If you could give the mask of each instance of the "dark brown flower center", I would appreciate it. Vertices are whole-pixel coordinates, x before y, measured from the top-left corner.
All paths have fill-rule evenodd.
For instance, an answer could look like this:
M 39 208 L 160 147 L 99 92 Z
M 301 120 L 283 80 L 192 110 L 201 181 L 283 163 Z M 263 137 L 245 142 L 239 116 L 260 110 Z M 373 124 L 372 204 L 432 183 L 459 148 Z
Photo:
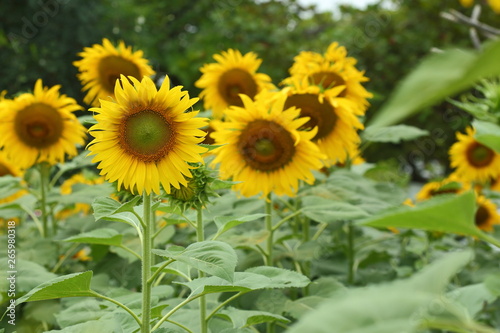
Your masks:
M 109 56 L 102 59 L 99 63 L 98 72 L 99 70 L 101 84 L 106 91 L 113 94 L 116 80 L 120 78 L 120 74 L 127 76 L 132 76 L 138 79 L 141 79 L 140 75 L 140 71 L 138 67 L 132 62 L 119 56 Z
M 14 176 L 14 174 L 10 168 L 4 164 L 0 163 L 0 177 L 2 177 L 8 175 Z
M 175 134 L 171 124 L 160 112 L 146 109 L 132 114 L 125 117 L 120 126 L 120 143 L 123 149 L 143 162 L 154 162 L 160 160 L 170 152 L 175 142 Z
M 43 103 L 34 103 L 16 113 L 15 122 L 15 131 L 21 141 L 28 145 L 39 149 L 47 147 L 57 142 L 61 137 L 63 129 L 63 120 L 57 110 L 51 106 Z
M 490 219 L 490 214 L 487 208 L 482 205 L 480 205 L 476 212 L 475 217 L 475 225 L 479 228 L 486 226 L 487 226 L 488 222 L 489 217 Z
M 472 166 L 479 167 L 484 167 L 489 166 L 492 162 L 496 153 L 491 149 L 478 142 L 475 142 L 468 146 L 466 153 L 467 159 Z
M 295 147 L 294 140 L 290 132 L 280 125 L 272 121 L 264 120 L 255 120 L 247 125 L 240 135 L 238 146 L 238 150 L 247 164 L 253 169 L 266 172 L 270 172 L 282 168 L 292 161 L 295 151 Z
M 345 85 L 346 83 L 342 77 L 336 73 L 332 72 L 328 72 L 324 71 L 326 72 L 321 72 L 315 73 L 311 75 L 311 80 L 313 84 L 322 86 L 324 90 L 329 89 L 338 86 Z M 339 97 L 345 97 L 346 93 L 346 88 L 340 94 L 339 92 Z
M 310 117 L 310 120 L 299 129 L 306 130 L 314 128 L 316 126 L 318 127 L 318 131 L 316 135 L 313 139 L 313 141 L 326 137 L 333 131 L 338 118 L 332 105 L 325 100 L 321 104 L 316 94 L 295 94 L 288 97 L 285 103 L 285 109 L 292 107 L 301 108 L 300 117 Z
M 246 71 L 238 68 L 233 69 L 229 70 L 222 74 L 218 82 L 218 90 L 220 94 L 226 102 L 230 105 L 238 106 L 242 106 L 243 104 L 239 94 L 244 94 L 248 96 L 253 99 L 257 93 L 258 87 L 252 75 Z

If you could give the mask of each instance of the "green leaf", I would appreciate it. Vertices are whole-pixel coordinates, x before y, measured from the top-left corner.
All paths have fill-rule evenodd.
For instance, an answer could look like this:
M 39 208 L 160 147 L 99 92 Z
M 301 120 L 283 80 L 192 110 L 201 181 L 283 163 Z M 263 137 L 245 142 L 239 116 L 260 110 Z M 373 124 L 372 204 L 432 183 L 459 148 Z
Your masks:
M 476 140 L 494 150 L 498 153 L 500 153 L 500 127 L 496 124 L 484 121 L 474 120 L 472 125 L 476 130 L 475 136 Z
M 217 226 L 218 230 L 216 234 L 212 239 L 214 240 L 222 234 L 227 231 L 236 226 L 250 221 L 254 221 L 263 217 L 268 214 L 253 214 L 251 215 L 247 215 L 242 217 L 228 216 L 224 216 L 214 217 L 214 221 Z
M 116 230 L 108 228 L 99 228 L 101 229 L 96 229 L 89 232 L 83 233 L 64 239 L 64 241 L 69 242 L 76 242 L 81 243 L 96 244 L 116 246 L 120 246 L 122 243 L 122 239 L 123 235 L 118 233 Z
M 29 291 L 44 282 L 57 277 L 57 275 L 46 270 L 46 268 L 35 262 L 22 259 L 16 259 L 16 291 L 20 293 L 24 293 Z M 9 280 L 3 277 L 0 281 L 0 292 L 5 293 L 9 290 Z M 7 272 L 11 270 L 8 266 L 8 261 L 2 259 L 0 262 L 0 271 L 5 272 L 5 276 L 9 277 L 10 273 Z
M 160 256 L 173 259 L 184 263 L 204 272 L 221 278 L 227 281 L 233 281 L 234 273 L 237 261 L 237 255 L 233 248 L 227 243 L 216 241 L 204 241 L 202 242 L 193 243 L 184 250 L 179 252 L 177 247 L 174 251 L 172 249 L 160 250 L 153 250 L 154 253 Z
M 413 140 L 420 137 L 424 136 L 429 135 L 429 132 L 413 126 L 403 125 L 393 125 L 395 126 L 381 127 L 368 127 L 363 131 L 362 135 L 363 139 L 368 141 L 375 142 L 385 142 L 398 143 L 402 141 L 406 141 Z
M 133 208 L 133 203 L 137 203 L 137 197 L 126 203 L 122 204 L 108 197 L 99 197 L 93 201 L 92 205 L 94 212 L 94 216 L 96 221 L 102 219 L 112 221 L 122 222 L 130 225 L 136 228 L 140 226 L 140 222 L 136 216 L 131 212 Z
M 214 276 L 212 277 L 199 278 L 192 281 L 180 284 L 184 285 L 191 289 L 191 296 L 195 296 L 201 293 L 238 292 L 247 292 L 253 290 L 280 288 L 301 288 L 306 286 L 311 282 L 308 278 L 299 273 L 275 267 L 264 266 L 252 268 L 244 272 L 236 272 L 232 283 Z
M 307 196 L 302 199 L 303 205 L 302 211 L 305 216 L 315 221 L 323 223 L 334 223 L 343 220 L 351 220 L 369 217 L 367 212 L 357 206 L 341 201 L 331 200 L 316 196 Z
M 471 317 L 475 316 L 483 309 L 485 304 L 491 303 L 499 297 L 495 295 L 486 287 L 487 286 L 483 283 L 480 284 L 470 285 L 454 290 L 447 295 L 448 298 L 457 302 L 467 309 Z
M 90 270 L 82 273 L 76 273 L 58 277 L 42 284 L 33 289 L 25 295 L 16 300 L 16 306 L 24 302 L 70 297 L 79 297 L 88 296 L 92 297 L 95 296 L 95 292 L 90 289 L 90 284 L 93 273 Z
M 306 332 L 323 333 L 359 333 L 416 332 L 421 319 L 421 314 L 425 312 L 426 307 L 431 306 L 433 301 L 441 296 L 449 280 L 453 276 L 468 262 L 472 259 L 471 251 L 448 254 L 409 279 L 397 281 L 381 285 L 355 289 L 339 294 L 321 304 L 318 308 L 306 314 L 287 332 L 292 333 Z
M 385 105 L 377 112 L 370 125 L 380 127 L 395 124 L 424 108 L 434 105 L 451 96 L 471 87 L 482 78 L 498 76 L 500 72 L 498 61 L 500 57 L 500 41 L 495 41 L 485 45 L 481 53 L 467 50 L 448 50 L 442 53 L 432 54 L 426 57 L 417 68 L 404 79 Z
M 476 208 L 475 201 L 475 196 L 472 190 L 459 195 L 441 195 L 421 203 L 414 207 L 403 206 L 385 211 L 380 214 L 358 222 L 359 225 L 378 227 L 390 227 L 411 228 L 442 232 L 446 232 L 481 237 L 485 235 L 475 225 L 474 221 Z
M 225 309 L 218 312 L 218 316 L 226 318 L 232 322 L 235 328 L 243 328 L 267 322 L 272 322 L 279 321 L 285 323 L 291 322 L 288 319 L 282 316 L 274 314 L 268 312 L 247 310 L 242 310 L 231 307 Z
M 323 297 L 317 296 L 307 296 L 293 301 L 289 300 L 285 303 L 285 312 L 289 314 L 292 318 L 299 319 L 305 314 L 315 309 L 323 302 L 328 299 Z

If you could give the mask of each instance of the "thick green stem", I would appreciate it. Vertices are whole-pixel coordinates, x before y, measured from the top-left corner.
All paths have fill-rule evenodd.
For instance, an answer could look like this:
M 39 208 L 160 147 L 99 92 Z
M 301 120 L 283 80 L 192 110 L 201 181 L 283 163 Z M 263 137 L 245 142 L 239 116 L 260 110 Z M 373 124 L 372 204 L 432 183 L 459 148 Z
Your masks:
M 199 300 L 200 318 L 200 333 L 207 333 L 206 308 L 206 296 L 201 296 Z M 197 218 L 196 227 L 197 241 L 202 242 L 205 240 L 204 231 L 203 219 L 202 214 L 202 208 L 198 206 L 197 211 Z M 199 270 L 198 274 L 200 278 L 205 277 L 205 273 L 203 271 Z
M 151 284 L 149 280 L 151 273 L 151 267 L 152 259 L 151 261 L 152 240 L 151 211 L 151 196 L 143 192 L 143 199 L 144 213 L 143 220 L 144 224 L 143 229 L 142 256 L 142 318 L 141 333 L 150 333 L 151 331 L 150 321 L 151 303 Z
M 271 194 L 268 194 L 265 203 L 265 215 L 266 213 L 265 221 L 265 225 L 268 232 L 267 243 L 266 250 L 265 265 L 269 266 L 273 266 L 273 242 L 274 242 L 273 238 L 274 232 L 272 222 L 272 205 Z
M 46 238 L 48 237 L 48 215 L 46 199 L 47 199 L 47 186 L 49 179 L 50 170 L 50 166 L 46 163 L 39 163 L 40 181 L 40 203 L 41 207 L 42 219 L 43 237 Z M 54 232 L 55 234 L 55 229 Z
M 355 272 L 354 268 L 355 260 L 354 237 L 354 227 L 352 223 L 352 221 L 348 221 L 347 224 L 347 243 L 347 247 L 348 269 L 348 274 L 347 279 L 348 283 L 352 285 L 354 283 L 355 279 Z

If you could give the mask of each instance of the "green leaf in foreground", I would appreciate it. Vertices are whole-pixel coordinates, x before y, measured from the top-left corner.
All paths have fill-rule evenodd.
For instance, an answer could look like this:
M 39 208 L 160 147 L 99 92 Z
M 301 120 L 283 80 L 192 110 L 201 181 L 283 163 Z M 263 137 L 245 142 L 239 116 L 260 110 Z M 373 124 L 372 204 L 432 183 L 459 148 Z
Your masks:
M 493 123 L 482 121 L 475 120 L 472 124 L 476 131 L 476 135 L 475 136 L 476 140 L 494 150 L 498 153 L 500 153 L 500 126 Z
M 476 210 L 475 195 L 471 190 L 462 194 L 456 195 L 441 195 L 421 203 L 414 207 L 404 206 L 388 210 L 380 214 L 358 222 L 359 225 L 378 227 L 394 227 L 419 229 L 473 236 L 499 246 L 500 242 L 483 232 L 475 226 L 475 214 Z
M 473 51 L 452 49 L 442 53 L 432 54 L 424 59 L 419 66 L 400 83 L 399 87 L 383 107 L 372 120 L 370 125 L 380 127 L 395 124 L 422 109 L 430 106 L 471 87 L 482 78 L 492 77 L 500 75 L 500 67 L 497 62 L 500 57 L 500 40 L 486 44 L 481 53 Z
M 90 284 L 93 273 L 90 270 L 82 273 L 75 273 L 55 278 L 36 287 L 16 301 L 16 305 L 26 302 L 61 298 L 68 297 L 77 297 L 88 296 L 92 297 L 96 295 L 96 293 L 90 289 Z
M 368 127 L 363 131 L 362 135 L 363 139 L 368 141 L 375 142 L 384 142 L 399 143 L 400 141 L 404 141 L 413 140 L 423 136 L 429 135 L 429 132 L 413 126 L 403 125 L 393 125 L 395 126 L 381 127 Z
M 160 256 L 173 259 L 184 263 L 204 272 L 218 277 L 228 281 L 233 281 L 234 272 L 237 262 L 237 255 L 233 248 L 227 243 L 216 241 L 205 241 L 191 244 L 185 250 L 179 251 L 177 246 L 174 251 L 168 249 L 164 250 L 153 250 L 153 253 Z
M 472 255 L 470 251 L 448 254 L 409 279 L 397 281 L 388 284 L 349 290 L 344 293 L 338 294 L 321 304 L 318 308 L 307 313 L 287 332 L 292 333 L 312 332 L 317 333 L 360 333 L 415 332 L 420 323 L 421 316 L 434 301 L 441 296 L 450 278 L 454 276 L 462 267 L 472 259 Z
M 120 246 L 122 242 L 123 235 L 118 233 L 116 230 L 108 228 L 99 228 L 101 229 L 96 229 L 89 232 L 84 233 L 80 234 L 64 239 L 64 241 L 69 242 L 74 242 L 92 244 L 96 244 L 116 246 Z

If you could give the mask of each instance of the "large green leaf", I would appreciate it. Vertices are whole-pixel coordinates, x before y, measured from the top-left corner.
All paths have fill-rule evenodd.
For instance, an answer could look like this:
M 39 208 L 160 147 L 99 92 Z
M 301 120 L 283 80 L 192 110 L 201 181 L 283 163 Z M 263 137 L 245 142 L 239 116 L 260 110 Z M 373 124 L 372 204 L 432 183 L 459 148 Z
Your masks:
M 215 217 L 214 220 L 217 226 L 218 230 L 216 234 L 211 238 L 214 240 L 222 234 L 227 231 L 236 226 L 247 222 L 254 221 L 263 217 L 267 214 L 253 214 L 251 215 L 247 215 L 242 217 L 230 216 L 223 216 Z
M 442 294 L 450 278 L 454 275 L 468 262 L 472 259 L 472 253 L 468 251 L 447 255 L 426 268 L 421 272 L 406 280 L 396 281 L 388 284 L 350 290 L 344 293 L 334 295 L 330 300 L 324 302 L 316 309 L 306 314 L 287 332 L 292 333 L 306 332 L 323 333 L 361 333 L 416 332 L 422 315 L 428 306 L 432 306 L 432 301 L 439 298 Z
M 446 195 L 438 196 L 424 202 L 418 204 L 414 207 L 403 205 L 400 207 L 388 210 L 380 214 L 358 222 L 359 225 L 378 227 L 391 227 L 412 228 L 443 232 L 446 232 L 477 236 L 483 233 L 474 225 L 475 208 L 475 194 L 470 191 L 460 195 Z
M 192 281 L 184 283 L 180 283 L 191 289 L 191 296 L 195 296 L 202 293 L 237 292 L 246 292 L 254 290 L 266 289 L 289 288 L 301 288 L 306 286 L 311 282 L 308 278 L 297 272 L 275 267 L 262 266 L 249 269 L 244 272 L 236 272 L 232 283 L 215 276 L 196 279 Z
M 99 197 L 94 200 L 92 204 L 96 221 L 102 219 L 112 221 L 122 222 L 130 225 L 137 229 L 140 225 L 140 221 L 137 218 L 132 211 L 135 207 L 134 206 L 141 197 L 136 197 L 127 203 L 121 204 L 115 200 L 108 197 Z
M 354 205 L 341 201 L 331 200 L 317 196 L 307 196 L 302 199 L 303 208 L 302 209 L 303 214 L 312 220 L 323 223 L 334 223 L 343 220 L 351 220 L 368 217 L 369 215 L 366 211 Z
M 489 147 L 499 153 L 500 153 L 500 126 L 490 122 L 475 120 L 472 125 L 476 129 L 476 133 L 475 137 L 477 141 Z
M 64 239 L 64 241 L 68 242 L 72 242 L 94 244 L 108 245 L 115 246 L 121 246 L 122 242 L 123 235 L 118 233 L 119 232 L 115 230 L 110 228 L 99 228 L 101 229 L 96 229 L 89 232 L 83 233 Z
M 413 140 L 420 137 L 424 136 L 429 135 L 429 132 L 413 126 L 403 125 L 393 125 L 395 126 L 381 127 L 367 127 L 362 133 L 363 139 L 368 141 L 375 142 L 385 142 L 398 143 L 401 141 Z
M 90 284 L 93 273 L 90 270 L 82 273 L 75 273 L 55 278 L 40 285 L 33 289 L 25 295 L 16 300 L 16 305 L 26 302 L 69 297 L 95 296 L 97 294 L 90 289 Z
M 229 320 L 234 324 L 234 328 L 242 328 L 251 326 L 256 325 L 261 323 L 279 321 L 284 323 L 288 323 L 290 321 L 288 319 L 282 316 L 274 314 L 268 312 L 247 310 L 242 310 L 231 307 L 225 309 L 218 312 L 217 315 L 218 316 L 225 318 Z
M 500 40 L 485 45 L 484 49 L 479 53 L 473 51 L 453 49 L 441 53 L 433 54 L 425 58 L 420 65 L 401 82 L 398 88 L 383 107 L 373 118 L 370 125 L 380 127 L 395 124 L 424 108 L 435 104 L 466 89 L 472 87 L 480 78 L 492 77 L 500 75 L 500 67 L 497 62 L 500 57 Z
M 227 243 L 216 241 L 205 241 L 201 242 L 193 243 L 184 250 L 180 251 L 178 247 L 175 247 L 174 250 L 170 249 L 162 250 L 153 250 L 153 253 L 166 258 L 170 258 L 184 263 L 189 265 L 204 272 L 221 278 L 227 281 L 232 281 L 234 276 L 234 272 L 237 262 L 237 255 L 233 248 Z

